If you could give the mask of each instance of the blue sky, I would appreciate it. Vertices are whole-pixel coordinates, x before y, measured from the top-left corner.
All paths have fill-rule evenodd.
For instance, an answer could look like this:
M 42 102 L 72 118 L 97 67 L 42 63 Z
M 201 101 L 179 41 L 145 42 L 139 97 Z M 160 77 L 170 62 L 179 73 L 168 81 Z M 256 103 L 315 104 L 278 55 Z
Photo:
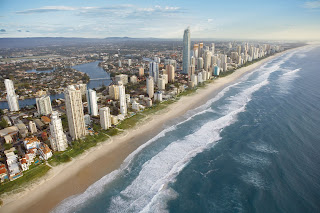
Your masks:
M 76 37 L 99 38 L 118 36 L 170 38 L 181 38 L 185 28 L 190 26 L 192 38 L 255 39 L 279 39 L 283 40 L 310 39 L 320 39 L 320 0 L 270 0 L 264 1 L 256 0 L 169 0 L 52 0 L 0 0 L 0 37 Z

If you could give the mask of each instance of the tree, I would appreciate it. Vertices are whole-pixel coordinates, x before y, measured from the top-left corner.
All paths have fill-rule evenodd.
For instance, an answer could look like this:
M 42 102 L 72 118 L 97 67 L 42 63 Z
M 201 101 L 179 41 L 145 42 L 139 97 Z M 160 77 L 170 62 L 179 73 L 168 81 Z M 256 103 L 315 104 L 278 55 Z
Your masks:
M 0 116 L 4 115 L 4 113 L 2 109 L 0 109 Z
M 3 129 L 7 127 L 8 127 L 8 123 L 3 117 L 0 122 L 0 128 Z

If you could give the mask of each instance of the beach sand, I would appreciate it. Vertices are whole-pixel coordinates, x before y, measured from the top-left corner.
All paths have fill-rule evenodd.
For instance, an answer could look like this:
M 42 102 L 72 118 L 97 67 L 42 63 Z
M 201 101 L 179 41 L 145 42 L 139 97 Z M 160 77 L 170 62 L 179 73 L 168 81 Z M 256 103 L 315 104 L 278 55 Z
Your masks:
M 40 212 L 48 212 L 63 200 L 68 197 L 83 192 L 92 184 L 107 174 L 119 168 L 125 158 L 140 146 L 160 132 L 169 125 L 177 121 L 178 118 L 189 110 L 193 109 L 203 104 L 214 96 L 225 87 L 236 81 L 245 74 L 255 69 L 270 60 L 285 53 L 284 51 L 273 56 L 268 57 L 249 66 L 238 69 L 232 74 L 225 77 L 216 79 L 213 83 L 209 84 L 204 88 L 201 88 L 191 95 L 181 97 L 180 100 L 170 105 L 165 109 L 149 116 L 148 121 L 138 125 L 133 129 L 129 129 L 122 134 L 114 137 L 85 152 L 85 153 L 77 157 L 70 162 L 52 168 L 46 176 L 42 178 L 22 192 L 1 197 L 5 204 L 0 208 L 0 212 L 22 212 L 26 213 L 31 212 L 35 213 Z

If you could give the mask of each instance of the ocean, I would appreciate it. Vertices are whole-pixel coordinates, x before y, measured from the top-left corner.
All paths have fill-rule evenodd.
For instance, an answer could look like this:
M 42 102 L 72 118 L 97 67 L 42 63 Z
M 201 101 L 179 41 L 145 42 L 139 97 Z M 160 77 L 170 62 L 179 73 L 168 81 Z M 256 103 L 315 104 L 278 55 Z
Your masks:
M 226 87 L 204 105 L 188 112 L 176 123 L 168 126 L 161 132 L 129 155 L 119 169 L 103 177 L 91 186 L 83 193 L 67 198 L 56 207 L 52 212 L 170 212 L 174 213 L 197 212 L 308 212 L 320 212 L 320 46 L 308 46 L 293 50 L 273 59 L 251 72 L 245 75 L 238 81 Z

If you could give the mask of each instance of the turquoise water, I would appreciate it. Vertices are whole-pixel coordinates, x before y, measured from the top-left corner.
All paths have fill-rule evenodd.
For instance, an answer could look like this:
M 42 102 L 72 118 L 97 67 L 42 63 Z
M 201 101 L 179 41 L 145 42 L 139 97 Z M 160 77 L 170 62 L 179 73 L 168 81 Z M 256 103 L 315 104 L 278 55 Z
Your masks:
M 84 193 L 67 198 L 55 208 L 53 212 L 319 212 L 320 208 L 320 95 L 320 47 L 310 47 L 294 50 L 276 58 L 243 77 L 240 81 L 227 87 L 202 106 L 187 113 L 180 120 L 181 122 L 167 127 L 160 133 L 127 157 L 121 168 L 105 176 L 88 188 Z

